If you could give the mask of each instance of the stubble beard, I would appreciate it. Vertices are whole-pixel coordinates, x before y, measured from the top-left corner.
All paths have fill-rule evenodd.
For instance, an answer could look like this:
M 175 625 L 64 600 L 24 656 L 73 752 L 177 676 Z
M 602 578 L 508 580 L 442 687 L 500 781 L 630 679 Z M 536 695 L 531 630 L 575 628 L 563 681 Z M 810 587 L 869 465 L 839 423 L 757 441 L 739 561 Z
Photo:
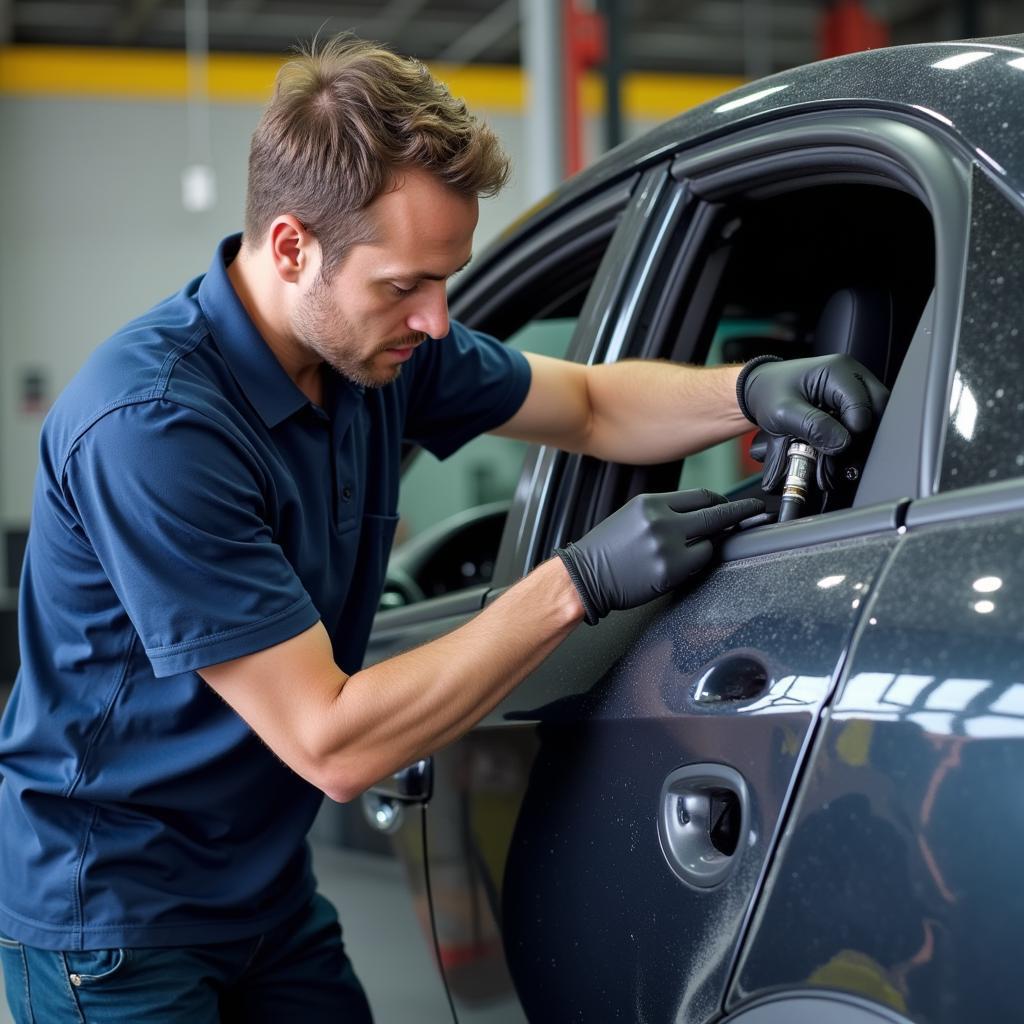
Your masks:
M 388 349 L 398 347 L 404 342 L 413 345 L 423 340 L 425 336 L 420 333 L 382 343 L 368 358 L 357 355 L 360 333 L 356 326 L 344 316 L 325 283 L 317 280 L 293 315 L 292 326 L 296 339 L 322 359 L 337 372 L 351 382 L 365 388 L 380 388 L 394 381 L 401 374 L 402 364 L 398 363 L 383 370 L 373 364 L 377 356 Z

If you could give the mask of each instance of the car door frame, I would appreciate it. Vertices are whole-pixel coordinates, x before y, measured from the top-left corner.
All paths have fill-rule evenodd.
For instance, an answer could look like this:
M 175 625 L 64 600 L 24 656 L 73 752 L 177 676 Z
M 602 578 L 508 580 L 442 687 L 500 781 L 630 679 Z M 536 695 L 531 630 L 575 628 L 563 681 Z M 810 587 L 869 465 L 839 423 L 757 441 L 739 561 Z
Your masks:
M 868 461 L 854 506 L 930 495 L 938 486 L 951 367 L 955 358 L 969 221 L 970 159 L 957 140 L 901 113 L 843 109 L 782 117 L 776 130 L 767 135 L 762 126 L 687 150 L 673 158 L 670 171 L 681 192 L 699 200 L 685 236 L 669 234 L 665 246 L 677 245 L 686 252 L 707 251 L 714 205 L 746 191 L 761 194 L 798 188 L 802 183 L 896 183 L 921 200 L 932 216 L 936 240 L 935 285 L 905 362 L 916 372 L 902 374 L 895 386 L 889 420 L 880 430 L 890 457 Z M 693 360 L 714 280 L 696 283 L 682 279 L 690 267 L 674 263 L 671 251 L 648 256 L 662 282 L 676 275 L 676 286 L 663 288 L 661 301 L 643 325 L 647 338 L 630 338 L 613 358 L 647 358 L 666 355 L 660 334 L 684 290 L 698 296 L 694 314 L 685 316 L 671 359 L 684 362 Z M 632 478 L 624 482 L 622 466 L 598 466 L 598 480 L 580 473 L 572 500 L 566 503 L 577 510 L 574 517 L 564 516 L 548 533 L 551 547 L 583 533 L 633 493 L 666 488 L 676 476 L 647 468 L 625 471 Z M 941 401 L 931 399 L 944 390 Z
M 783 128 L 766 136 L 762 127 L 683 152 L 672 161 L 671 173 L 682 189 L 710 204 L 750 187 L 771 188 L 774 183 L 792 188 L 794 179 L 876 183 L 880 175 L 890 176 L 922 201 L 931 213 L 935 236 L 935 284 L 903 364 L 907 371 L 898 375 L 888 412 L 878 435 L 887 458 L 868 459 L 854 508 L 734 534 L 719 547 L 722 563 L 787 552 L 852 538 L 901 533 L 912 501 L 933 495 L 938 490 L 951 384 L 956 357 L 970 226 L 972 161 L 959 141 L 901 113 L 843 110 L 798 115 L 785 119 Z M 604 466 L 589 488 L 591 522 L 577 517 L 574 527 L 581 532 L 612 510 L 623 489 L 613 467 Z M 834 696 L 841 675 L 839 671 L 818 710 L 818 723 L 810 732 L 771 846 L 774 852 L 792 810 L 795 793 L 820 726 L 822 713 Z M 770 852 L 735 947 L 726 990 L 730 988 L 772 859 Z M 644 357 L 658 354 L 642 341 L 623 347 L 623 356 Z M 712 219 L 698 208 L 692 219 L 693 232 L 709 227 Z M 627 486 L 632 494 L 648 488 L 635 479 Z M 659 258 L 654 252 L 644 262 L 655 267 Z M 690 247 L 701 244 L 699 237 L 689 238 Z M 696 342 L 696 331 L 682 332 Z M 647 481 L 647 472 L 630 474 Z M 674 300 L 666 293 L 664 308 Z M 673 262 L 666 252 L 661 262 Z

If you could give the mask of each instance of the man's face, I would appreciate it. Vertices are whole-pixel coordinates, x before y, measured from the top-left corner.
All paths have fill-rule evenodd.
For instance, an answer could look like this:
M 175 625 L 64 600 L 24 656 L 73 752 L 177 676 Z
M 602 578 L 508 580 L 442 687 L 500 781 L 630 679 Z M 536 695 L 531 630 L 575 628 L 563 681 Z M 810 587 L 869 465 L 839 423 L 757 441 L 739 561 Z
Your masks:
M 383 193 L 368 209 L 375 231 L 375 241 L 354 246 L 340 267 L 328 280 L 319 275 L 300 300 L 291 318 L 295 338 L 345 377 L 365 387 L 380 387 L 394 380 L 417 346 L 428 337 L 441 338 L 449 332 L 446 281 L 469 261 L 478 214 L 477 199 L 462 197 L 432 176 L 419 171 L 405 174 L 395 190 Z

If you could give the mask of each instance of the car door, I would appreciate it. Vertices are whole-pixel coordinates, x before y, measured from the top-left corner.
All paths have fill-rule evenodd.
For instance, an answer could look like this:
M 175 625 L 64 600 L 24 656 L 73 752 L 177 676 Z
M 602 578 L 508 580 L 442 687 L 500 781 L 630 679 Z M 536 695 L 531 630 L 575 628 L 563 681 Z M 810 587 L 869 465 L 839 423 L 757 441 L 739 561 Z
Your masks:
M 795 118 L 691 151 L 644 174 L 634 208 L 648 229 L 628 265 L 622 293 L 614 293 L 584 361 L 612 361 L 635 355 L 703 361 L 738 302 L 737 283 L 752 290 L 746 321 L 786 345 L 806 345 L 804 335 L 776 336 L 805 310 L 800 286 L 793 289 L 793 306 L 772 319 L 755 284 L 773 263 L 759 232 L 776 217 L 775 197 L 799 193 L 816 213 L 864 190 L 888 189 L 925 211 L 930 240 L 924 271 L 879 257 L 903 289 L 893 302 L 893 396 L 874 449 L 856 467 L 856 492 L 815 516 L 730 537 L 721 547 L 721 563 L 688 590 L 578 630 L 473 731 L 434 758 L 439 778 L 429 814 L 428 856 L 442 960 L 459 1021 L 582 1020 L 708 1021 L 719 1015 L 745 928 L 785 821 L 822 710 L 839 676 L 863 605 L 896 545 L 909 499 L 921 493 L 920 450 L 940 441 L 928 433 L 918 369 L 951 333 L 965 224 L 966 179 L 962 161 L 928 132 L 872 113 Z M 528 568 L 641 490 L 675 487 L 681 466 L 623 467 L 541 451 L 512 508 L 521 528 L 503 539 L 504 563 Z M 833 260 L 831 277 L 809 251 L 800 266 L 818 299 L 852 269 L 848 255 Z M 747 222 L 755 224 L 753 248 L 736 256 Z M 868 232 L 861 241 L 863 262 L 880 242 Z M 444 958 L 444 933 L 459 938 L 457 952 Z M 751 490 L 748 479 L 729 486 L 733 494 Z
M 1019 882 L 1024 806 L 1018 794 L 1024 754 L 1024 456 L 1021 443 L 1024 282 L 1019 254 L 1024 244 L 1024 208 L 979 166 L 973 170 L 971 227 L 956 353 L 931 383 L 930 410 L 942 426 L 942 444 L 926 467 L 930 491 L 910 505 L 896 550 L 864 611 L 836 699 L 829 710 L 729 997 L 733 1009 L 764 1003 L 763 1023 L 792 1020 L 793 1007 L 813 998 L 822 1013 L 827 1001 L 851 1023 L 884 1018 L 939 1023 L 1019 1020 L 1017 938 L 1024 923 L 1024 905 Z

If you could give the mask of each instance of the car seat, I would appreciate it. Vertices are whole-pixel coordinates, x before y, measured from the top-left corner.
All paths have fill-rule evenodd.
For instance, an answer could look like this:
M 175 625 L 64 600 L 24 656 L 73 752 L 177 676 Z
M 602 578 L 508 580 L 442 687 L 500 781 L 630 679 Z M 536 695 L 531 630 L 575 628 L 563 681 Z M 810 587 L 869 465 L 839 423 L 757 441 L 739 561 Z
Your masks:
M 813 355 L 848 354 L 869 369 L 887 386 L 893 384 L 888 374 L 896 372 L 893 365 L 894 315 L 892 293 L 887 289 L 873 284 L 858 284 L 844 287 L 833 293 L 824 304 L 811 338 L 811 347 Z

